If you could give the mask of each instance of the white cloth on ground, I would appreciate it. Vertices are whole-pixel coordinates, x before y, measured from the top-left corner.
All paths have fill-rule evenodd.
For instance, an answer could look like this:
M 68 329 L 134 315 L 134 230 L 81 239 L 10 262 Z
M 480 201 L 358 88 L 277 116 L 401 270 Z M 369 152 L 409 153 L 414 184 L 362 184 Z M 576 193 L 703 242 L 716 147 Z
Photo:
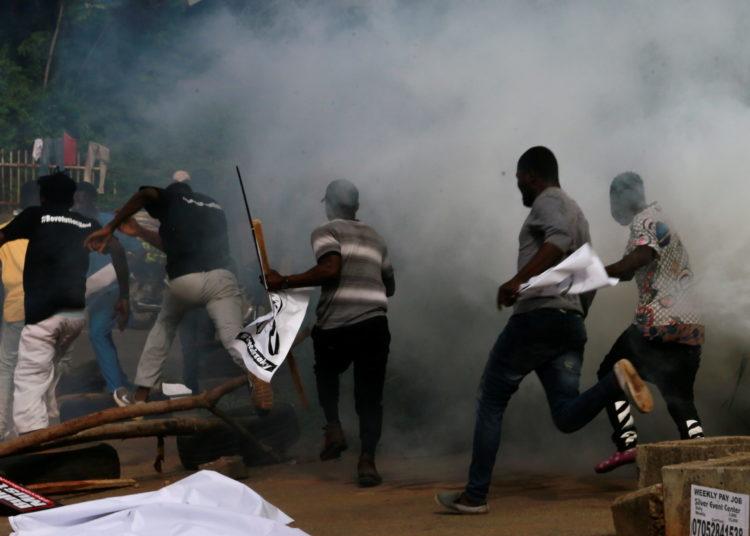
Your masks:
M 16 516 L 9 519 L 13 531 L 12 536 L 144 536 L 307 536 L 303 531 L 285 526 L 294 521 L 247 486 L 213 471 L 203 470 L 157 491 L 97 500 Z

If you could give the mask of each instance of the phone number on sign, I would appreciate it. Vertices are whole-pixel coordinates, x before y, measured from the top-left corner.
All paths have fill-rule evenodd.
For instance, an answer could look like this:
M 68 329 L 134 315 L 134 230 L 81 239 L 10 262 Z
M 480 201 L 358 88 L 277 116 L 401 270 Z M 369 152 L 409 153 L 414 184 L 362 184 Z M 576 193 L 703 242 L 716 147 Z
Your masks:
M 743 528 L 735 527 L 728 527 L 719 522 L 711 522 L 698 519 L 693 519 L 691 527 L 691 536 L 744 536 Z

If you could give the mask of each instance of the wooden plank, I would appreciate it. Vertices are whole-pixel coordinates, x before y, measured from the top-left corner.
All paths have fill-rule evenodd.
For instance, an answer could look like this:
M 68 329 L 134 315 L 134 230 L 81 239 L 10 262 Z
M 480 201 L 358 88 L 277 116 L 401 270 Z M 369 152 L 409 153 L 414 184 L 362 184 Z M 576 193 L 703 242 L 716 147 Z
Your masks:
M 112 489 L 135 486 L 139 483 L 133 479 L 102 479 L 98 480 L 89 480 L 67 481 L 32 484 L 25 486 L 31 490 L 44 495 L 49 494 L 55 494 L 104 489 Z

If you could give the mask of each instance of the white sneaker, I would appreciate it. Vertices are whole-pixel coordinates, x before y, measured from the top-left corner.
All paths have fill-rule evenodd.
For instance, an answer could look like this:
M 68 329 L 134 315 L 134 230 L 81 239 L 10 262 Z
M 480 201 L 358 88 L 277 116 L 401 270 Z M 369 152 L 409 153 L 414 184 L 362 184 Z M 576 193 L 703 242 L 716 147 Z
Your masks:
M 486 514 L 489 510 L 486 503 L 480 504 L 464 504 L 471 501 L 465 500 L 461 502 L 463 492 L 443 492 L 435 494 L 435 498 L 436 503 L 454 512 L 462 514 Z
M 113 398 L 116 404 L 120 407 L 124 407 L 135 404 L 133 393 L 130 390 L 123 386 L 116 389 L 113 393 Z

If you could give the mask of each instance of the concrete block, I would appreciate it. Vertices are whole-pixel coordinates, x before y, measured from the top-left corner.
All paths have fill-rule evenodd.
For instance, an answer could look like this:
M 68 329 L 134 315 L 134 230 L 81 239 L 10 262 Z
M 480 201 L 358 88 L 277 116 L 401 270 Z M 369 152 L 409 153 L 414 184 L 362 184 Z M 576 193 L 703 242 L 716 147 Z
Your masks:
M 617 536 L 665 536 L 662 484 L 656 484 L 647 488 L 643 488 L 617 498 L 612 505 L 612 515 Z
M 697 461 L 662 467 L 666 536 L 686 536 L 690 535 L 691 485 L 695 484 L 738 493 L 750 494 L 750 454 L 746 453 L 705 461 Z
M 639 476 L 638 487 L 643 488 L 662 482 L 661 477 L 661 469 L 665 466 L 678 464 L 700 460 L 714 459 L 750 451 L 750 437 L 744 436 L 721 436 L 689 440 L 681 440 L 639 445 L 637 449 L 637 463 Z
M 247 467 L 243 460 L 242 456 L 224 456 L 213 461 L 199 465 L 199 469 L 204 470 L 212 470 L 230 478 L 237 479 L 244 479 L 249 477 L 249 472 Z

